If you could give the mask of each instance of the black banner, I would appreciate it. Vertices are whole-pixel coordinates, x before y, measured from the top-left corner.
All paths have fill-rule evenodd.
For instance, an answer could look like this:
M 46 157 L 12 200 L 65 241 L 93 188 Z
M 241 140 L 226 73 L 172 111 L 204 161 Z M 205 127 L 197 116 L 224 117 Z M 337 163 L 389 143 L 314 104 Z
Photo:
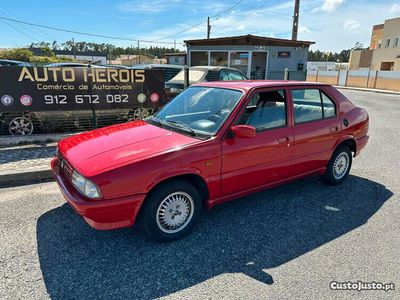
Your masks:
M 139 107 L 158 107 L 164 105 L 164 90 L 163 71 L 159 70 L 121 69 L 104 68 L 44 67 L 0 67 L 0 112 L 36 111 L 79 110 L 132 109 Z

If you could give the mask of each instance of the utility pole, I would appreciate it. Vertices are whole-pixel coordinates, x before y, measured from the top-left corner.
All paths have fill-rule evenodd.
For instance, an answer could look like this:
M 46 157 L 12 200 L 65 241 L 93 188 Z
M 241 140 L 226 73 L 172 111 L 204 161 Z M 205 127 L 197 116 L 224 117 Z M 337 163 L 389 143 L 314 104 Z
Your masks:
M 75 43 L 74 38 L 72 38 L 72 47 L 74 59 L 76 60 L 76 56 Z
M 174 40 L 174 49 L 176 52 L 176 40 Z
M 292 36 L 292 40 L 297 40 L 298 30 L 299 12 L 300 0 L 295 0 L 294 12 L 293 19 Z
M 207 39 L 210 39 L 211 26 L 210 21 L 210 17 L 208 17 L 207 20 Z
M 137 48 L 138 60 L 138 64 L 142 63 L 140 61 L 140 42 L 138 39 L 137 44 Z

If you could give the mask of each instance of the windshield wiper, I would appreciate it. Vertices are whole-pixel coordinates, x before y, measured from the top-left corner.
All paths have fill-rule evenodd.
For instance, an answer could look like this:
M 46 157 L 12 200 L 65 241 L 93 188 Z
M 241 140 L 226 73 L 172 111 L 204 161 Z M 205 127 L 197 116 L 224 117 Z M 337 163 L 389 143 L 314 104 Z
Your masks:
M 173 123 L 171 124 L 179 125 L 177 126 L 183 128 L 187 131 L 193 136 L 196 136 L 197 134 L 190 126 L 184 123 L 176 121 L 177 120 L 166 120 L 163 122 L 169 123 Z
M 147 118 L 145 119 L 148 120 L 152 121 L 156 123 L 160 126 L 164 125 L 163 124 L 163 120 L 161 119 L 155 115 L 151 116 L 150 116 Z

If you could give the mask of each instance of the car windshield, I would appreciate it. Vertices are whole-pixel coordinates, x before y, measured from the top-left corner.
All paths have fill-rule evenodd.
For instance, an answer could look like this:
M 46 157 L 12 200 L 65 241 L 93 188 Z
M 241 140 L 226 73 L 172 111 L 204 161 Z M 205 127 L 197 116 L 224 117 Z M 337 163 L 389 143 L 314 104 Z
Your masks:
M 237 90 L 209 87 L 190 87 L 176 97 L 169 103 L 156 115 L 150 118 L 153 122 L 163 126 L 163 125 L 175 127 L 192 135 L 204 135 L 208 136 L 215 135 L 216 133 L 236 106 L 240 99 L 243 93 Z

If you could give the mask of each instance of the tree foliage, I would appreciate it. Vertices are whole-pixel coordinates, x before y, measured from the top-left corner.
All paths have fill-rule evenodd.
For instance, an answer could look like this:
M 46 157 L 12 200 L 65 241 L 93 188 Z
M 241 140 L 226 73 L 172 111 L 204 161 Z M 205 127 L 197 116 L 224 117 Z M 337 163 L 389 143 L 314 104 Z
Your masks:
M 61 62 L 74 61 L 73 59 L 66 57 L 57 57 L 54 53 L 49 47 L 42 47 L 43 56 L 37 56 L 33 55 L 32 51 L 24 48 L 16 48 L 0 52 L 0 59 L 16 60 L 21 61 L 41 64 L 46 63 L 52 63 Z
M 352 50 L 361 50 L 365 49 L 362 43 L 358 42 L 356 42 L 354 46 L 351 49 L 343 50 L 342 51 L 337 53 L 336 51 L 335 53 L 329 52 L 325 52 L 318 50 L 312 51 L 314 50 L 310 50 L 308 54 L 308 61 L 321 61 L 348 62 L 350 57 L 350 54 Z
M 62 43 L 55 41 L 51 43 L 42 41 L 38 43 L 32 43 L 31 47 L 47 48 L 55 50 L 83 51 L 87 52 L 92 51 L 96 52 L 100 52 L 107 55 L 111 59 L 115 58 L 121 55 L 133 55 L 138 54 L 145 55 L 151 58 L 159 58 L 164 57 L 165 53 L 169 53 L 182 52 L 172 47 L 165 47 L 151 46 L 147 48 L 140 47 L 139 50 L 136 46 L 121 47 L 106 43 L 99 43 L 80 41 L 69 40 Z
M 20 61 L 29 62 L 32 57 L 33 57 L 33 53 L 30 51 L 26 49 L 20 48 L 15 48 L 13 49 L 7 50 L 0 52 L 0 59 L 16 60 Z

